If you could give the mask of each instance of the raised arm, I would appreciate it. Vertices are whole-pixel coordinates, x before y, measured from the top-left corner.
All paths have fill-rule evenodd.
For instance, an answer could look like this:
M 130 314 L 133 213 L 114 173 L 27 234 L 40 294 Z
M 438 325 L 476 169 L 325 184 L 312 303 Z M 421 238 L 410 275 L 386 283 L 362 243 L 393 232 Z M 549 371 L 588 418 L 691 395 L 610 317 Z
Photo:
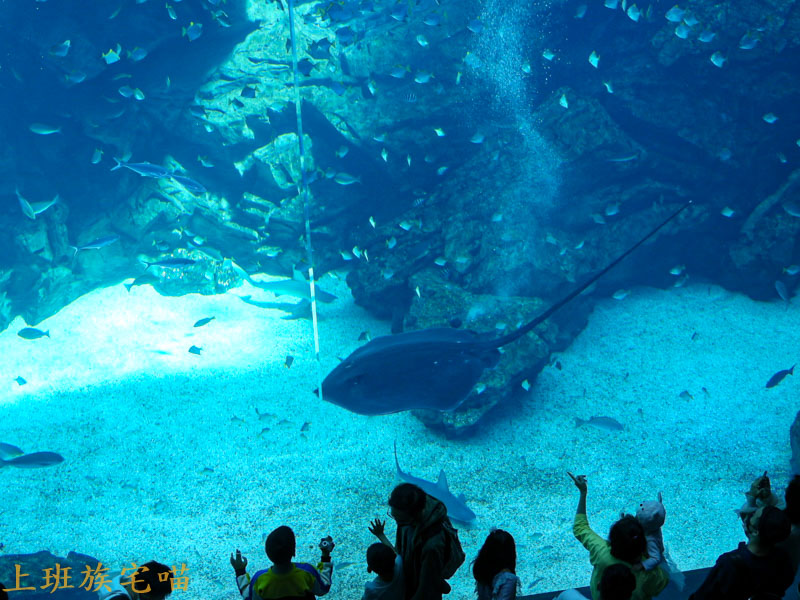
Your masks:
M 574 476 L 570 471 L 568 474 L 578 489 L 580 494 L 576 511 L 576 515 L 586 515 L 586 504 L 588 489 L 587 479 L 585 475 Z

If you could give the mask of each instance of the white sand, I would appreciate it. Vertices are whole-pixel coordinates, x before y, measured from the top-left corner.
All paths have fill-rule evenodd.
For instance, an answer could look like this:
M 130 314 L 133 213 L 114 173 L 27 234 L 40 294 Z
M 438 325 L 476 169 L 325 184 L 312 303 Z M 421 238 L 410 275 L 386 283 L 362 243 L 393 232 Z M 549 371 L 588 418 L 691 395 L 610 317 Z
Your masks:
M 479 519 L 460 536 L 471 561 L 491 525 L 509 529 L 517 539 L 523 590 L 537 591 L 586 584 L 590 571 L 586 554 L 570 533 L 577 494 L 565 470 L 589 475 L 589 519 L 603 536 L 618 514 L 663 491 L 668 514 L 664 538 L 681 568 L 704 567 L 743 538 L 733 509 L 740 505 L 751 480 L 766 468 L 778 487 L 789 479 L 789 427 L 799 407 L 792 399 L 799 384 L 792 376 L 770 391 L 764 384 L 774 372 L 796 362 L 800 309 L 776 303 L 758 303 L 705 285 L 672 291 L 636 290 L 622 302 L 607 300 L 596 309 L 586 330 L 559 359 L 564 369 L 546 368 L 522 402 L 514 405 L 475 438 L 453 442 L 434 435 L 408 414 L 366 418 L 319 401 L 311 392 L 318 379 L 309 322 L 281 320 L 283 313 L 245 305 L 233 295 L 161 297 L 146 285 L 129 292 L 118 286 L 86 295 L 40 325 L 53 337 L 28 342 L 15 334 L 24 324 L 18 320 L 0 335 L 0 439 L 29 451 L 50 450 L 63 454 L 67 462 L 51 469 L 2 469 L 3 510 L 0 514 L 0 540 L 9 554 L 47 549 L 62 556 L 72 549 L 96 556 L 113 569 L 151 559 L 188 567 L 189 592 L 174 597 L 232 598 L 236 591 L 228 554 L 239 547 L 255 569 L 266 564 L 261 535 L 280 524 L 292 525 L 298 536 L 298 559 L 316 561 L 318 538 L 329 533 L 336 539 L 335 560 L 356 562 L 336 573 L 331 598 L 359 598 L 367 576 L 363 556 L 372 539 L 366 528 L 371 518 L 384 515 L 394 473 L 392 442 L 397 439 L 403 469 L 432 480 L 445 467 L 454 493 L 464 492 Z M 348 299 L 321 306 L 322 373 L 358 346 L 359 332 L 387 333 L 387 325 L 373 320 Z M 627 425 L 621 433 L 574 426 L 574 416 L 610 415 Z M 466 566 L 454 579 L 454 598 L 470 598 L 472 586 Z M 345 297 L 344 283 L 326 279 L 322 285 Z M 214 314 L 216 321 L 193 330 L 196 319 Z M 204 348 L 201 357 L 186 352 L 193 344 Z M 22 387 L 12 380 L 19 374 L 29 381 Z M 283 367 L 288 354 L 296 358 L 290 369 Z

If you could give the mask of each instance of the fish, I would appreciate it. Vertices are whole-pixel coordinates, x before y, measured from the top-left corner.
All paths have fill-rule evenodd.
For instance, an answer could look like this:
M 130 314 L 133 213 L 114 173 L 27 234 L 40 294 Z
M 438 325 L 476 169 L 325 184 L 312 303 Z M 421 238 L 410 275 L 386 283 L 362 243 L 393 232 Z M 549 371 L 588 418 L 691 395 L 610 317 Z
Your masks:
M 575 417 L 576 427 L 581 427 L 585 425 L 589 425 L 601 429 L 609 431 L 619 431 L 624 429 L 624 425 L 611 417 L 603 416 L 593 416 L 587 420 L 585 420 Z
M 188 177 L 182 175 L 170 174 L 169 177 L 190 192 L 194 194 L 203 194 L 207 192 L 207 189 L 200 183 Z
M 784 378 L 789 375 L 793 375 L 793 371 L 796 365 L 794 365 L 789 369 L 780 370 L 772 376 L 770 378 L 766 384 L 766 388 L 771 388 L 776 386 L 783 381 Z
M 114 64 L 120 60 L 120 54 L 122 50 L 120 44 L 117 44 L 116 49 L 109 49 L 108 51 L 101 54 L 101 57 L 105 62 L 108 65 Z
M 706 30 L 701 32 L 698 37 L 698 41 L 705 43 L 710 43 L 716 37 L 716 33 Z
M 745 50 L 750 50 L 754 48 L 759 43 L 760 39 L 759 37 L 751 32 L 749 32 L 744 34 L 739 43 L 739 48 Z
M 59 57 L 65 57 L 68 53 L 72 42 L 68 39 L 63 42 L 55 45 L 51 47 L 50 52 L 51 55 Z
M 147 162 L 137 163 L 130 163 L 113 157 L 117 164 L 111 168 L 111 172 L 123 167 L 124 167 L 144 177 L 159 178 L 168 177 L 172 177 L 172 172 L 164 167 Z
M 762 120 L 769 124 L 773 124 L 779 120 L 779 119 L 775 114 L 770 112 L 771 113 L 767 113 L 762 116 Z
M 21 195 L 18 188 L 15 192 L 18 198 L 22 212 L 30 219 L 35 220 L 36 216 L 42 213 L 55 204 L 59 202 L 60 199 L 58 193 L 51 201 L 39 202 L 30 202 Z
M 334 176 L 333 180 L 337 183 L 341 185 L 345 186 L 357 183 L 361 183 L 361 178 L 343 172 L 339 172 Z
M 146 265 L 146 269 L 152 266 L 156 266 L 164 268 L 178 268 L 195 264 L 196 260 L 180 257 L 173 257 L 155 261 L 143 261 Z
M 679 23 L 675 29 L 674 32 L 677 37 L 681 39 L 688 39 L 689 34 L 692 30 L 684 23 Z
M 551 61 L 555 58 L 556 54 L 552 50 L 546 49 L 542 52 L 542 57 L 547 60 Z
M 559 100 L 559 104 L 564 108 L 568 108 L 569 107 L 568 100 L 565 94 L 562 94 L 562 95 Z
M 467 29 L 476 34 L 481 32 L 483 28 L 483 23 L 477 19 L 473 19 L 468 22 Z
M 719 68 L 722 68 L 727 59 L 721 52 L 717 51 L 711 55 L 710 60 L 713 64 Z
M 132 50 L 127 52 L 127 55 L 130 60 L 137 62 L 143 60 L 148 54 L 147 50 L 140 47 L 136 47 Z
M 673 267 L 669 270 L 669 273 L 674 276 L 679 276 L 685 271 L 686 267 L 685 265 L 681 264 L 682 265 L 677 265 Z
M 666 12 L 665 17 L 668 21 L 676 23 L 680 23 L 683 19 L 685 15 L 685 10 L 680 8 L 678 5 L 675 5 Z
M 23 377 L 19 376 L 14 379 L 15 383 L 16 382 L 21 386 L 26 384 L 28 382 Z
M 0 458 L 0 468 L 7 466 L 11 466 L 19 468 L 38 468 L 56 465 L 61 463 L 65 460 L 62 455 L 52 452 L 34 452 L 29 454 L 25 454 L 6 460 Z
M 294 361 L 294 357 L 290 355 L 287 355 L 285 359 L 284 365 L 287 369 L 291 367 L 291 366 Z
M 33 340 L 38 339 L 44 337 L 50 337 L 49 330 L 45 331 L 35 328 L 29 327 L 25 327 L 18 332 L 18 336 L 24 339 Z
M 23 450 L 16 446 L 8 443 L 0 442 L 0 458 L 6 458 L 19 456 L 25 453 Z
M 596 51 L 592 51 L 588 59 L 590 63 L 594 68 L 598 68 L 600 58 Z
M 73 251 L 73 258 L 79 251 L 88 250 L 98 250 L 106 247 L 118 241 L 120 236 L 114 235 L 99 238 L 93 241 L 79 247 L 71 246 L 70 247 Z
M 306 299 L 310 298 L 310 291 L 308 282 L 301 278 L 295 279 L 286 279 L 277 281 L 265 282 L 250 280 L 251 284 L 264 290 L 272 293 L 277 296 L 287 296 Z M 315 298 L 320 301 L 326 303 L 330 303 L 336 300 L 337 296 L 323 290 L 315 283 Z
M 188 352 L 196 355 L 200 355 L 203 349 L 203 348 L 196 346 L 197 345 L 192 345 L 188 350 Z
M 33 123 L 29 126 L 29 130 L 34 133 L 40 135 L 50 135 L 55 134 L 61 132 L 61 126 L 55 126 L 47 124 L 37 123 Z
M 780 280 L 776 280 L 774 285 L 777 292 L 779 296 L 785 303 L 789 304 L 791 301 L 791 296 L 789 291 L 786 285 Z
M 466 499 L 463 493 L 456 496 L 450 492 L 446 476 L 444 470 L 440 470 L 439 476 L 436 482 L 431 482 L 414 476 L 401 470 L 397 456 L 396 441 L 394 447 L 394 452 L 396 467 L 396 474 L 398 478 L 405 482 L 413 484 L 419 487 L 427 494 L 442 502 L 445 506 L 447 510 L 447 516 L 451 519 L 465 524 L 469 524 L 476 519 L 476 515 L 466 504 Z
M 635 4 L 628 7 L 626 12 L 627 16 L 634 22 L 638 22 L 641 16 L 641 12 L 639 8 Z
M 312 319 L 311 310 L 311 303 L 309 299 L 305 298 L 296 303 L 266 302 L 253 300 L 251 296 L 247 295 L 238 297 L 244 302 L 260 308 L 282 310 L 288 314 L 281 318 L 285 320 L 308 319 Z
M 216 318 L 212 316 L 213 317 L 206 317 L 199 320 L 195 322 L 193 326 L 194 328 L 201 327 L 209 323 Z
M 135 278 L 132 282 L 123 284 L 129 293 L 132 287 L 137 286 L 156 283 L 160 281 L 159 277 L 158 277 L 150 272 L 146 272 L 141 275 Z
M 187 37 L 190 42 L 198 39 L 202 34 L 202 23 L 196 23 L 192 21 L 188 26 L 182 28 L 182 38 L 183 36 Z
M 74 85 L 83 82 L 87 76 L 85 72 L 79 71 L 72 71 L 64 75 L 65 81 L 69 84 Z
M 103 150 L 99 149 L 96 148 L 93 153 L 91 159 L 91 163 L 94 164 L 98 164 L 102 159 L 103 154 Z
M 433 328 L 377 337 L 354 351 L 337 365 L 322 381 L 321 389 L 314 390 L 322 399 L 355 413 L 365 415 L 381 415 L 416 409 L 447 411 L 456 409 L 467 397 L 486 369 L 496 365 L 501 355 L 500 348 L 515 341 L 535 328 L 583 292 L 691 205 L 690 200 L 626 251 L 576 289 L 559 300 L 531 321 L 506 335 L 494 337 L 465 329 L 445 328 Z
M 725 217 L 727 218 L 731 218 L 735 215 L 735 211 L 731 208 L 727 206 L 722 209 L 720 214 Z

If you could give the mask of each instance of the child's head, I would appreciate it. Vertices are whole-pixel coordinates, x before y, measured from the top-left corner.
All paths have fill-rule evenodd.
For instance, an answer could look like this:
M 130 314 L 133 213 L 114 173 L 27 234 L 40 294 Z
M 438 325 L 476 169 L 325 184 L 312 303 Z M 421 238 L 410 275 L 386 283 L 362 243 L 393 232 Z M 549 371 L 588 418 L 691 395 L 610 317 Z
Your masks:
M 623 515 L 619 520 L 612 525 L 609 534 L 609 540 L 610 552 L 612 556 L 620 560 L 633 564 L 639 562 L 646 549 L 646 542 L 644 528 L 637 518 L 632 515 Z
M 166 565 L 154 561 L 150 561 L 140 566 L 133 576 L 134 584 L 131 590 L 142 590 L 142 593 L 134 592 L 134 597 L 140 600 L 162 600 L 171 594 L 173 574 L 170 568 Z
M 630 568 L 620 562 L 606 567 L 602 573 L 598 588 L 601 600 L 630 600 L 631 597 L 636 587 L 636 579 Z
M 367 551 L 367 558 L 368 572 L 373 572 L 379 576 L 382 580 L 390 581 L 393 579 L 394 565 L 396 559 L 394 551 L 383 543 L 375 543 L 370 546 Z
M 664 524 L 666 515 L 665 509 L 663 505 L 660 501 L 643 501 L 637 510 L 636 517 L 642 525 L 646 533 L 654 533 Z
M 275 565 L 285 565 L 290 563 L 295 554 L 296 541 L 292 529 L 287 526 L 280 526 L 271 532 L 267 537 L 265 544 L 265 550 L 268 557 Z
M 492 581 L 497 574 L 505 569 L 515 574 L 516 562 L 516 551 L 514 539 L 509 532 L 494 528 L 487 537 L 476 558 L 473 562 L 473 576 L 478 583 L 485 585 L 491 585 Z

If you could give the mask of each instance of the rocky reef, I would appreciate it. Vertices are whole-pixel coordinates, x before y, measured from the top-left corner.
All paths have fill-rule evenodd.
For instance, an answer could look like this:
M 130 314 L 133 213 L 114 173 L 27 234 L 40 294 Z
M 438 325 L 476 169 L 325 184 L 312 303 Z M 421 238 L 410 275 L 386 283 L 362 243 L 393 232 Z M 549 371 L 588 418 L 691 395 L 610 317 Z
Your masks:
M 501 334 L 525 322 L 610 261 L 688 199 L 695 203 L 691 211 L 603 280 L 594 291 L 598 297 L 635 285 L 678 286 L 688 280 L 708 280 L 760 299 L 776 298 L 776 284 L 791 295 L 798 267 L 800 125 L 795 109 L 799 93 L 800 8 L 796 2 L 688 2 L 672 8 L 656 3 L 644 13 L 577 2 L 418 1 L 400 2 L 296 2 L 296 34 L 306 172 L 299 161 L 293 65 L 286 2 L 179 3 L 175 17 L 153 3 L 124 7 L 112 20 L 102 7 L 80 24 L 67 18 L 54 3 L 12 9 L 4 19 L 21 25 L 3 43 L 37 66 L 5 77 L 15 118 L 0 125 L 9 141 L 0 158 L 5 203 L 0 271 L 0 326 L 19 314 L 33 325 L 90 289 L 131 278 L 168 294 L 223 292 L 247 273 L 289 274 L 305 260 L 307 214 L 318 274 L 343 269 L 357 303 L 393 323 L 393 331 L 445 325 Z M 458 411 L 420 417 L 453 435 L 461 435 L 535 378 L 554 350 L 568 344 L 591 311 L 591 297 L 584 297 L 560 317 L 514 345 Z M 178 177 L 145 177 L 125 167 L 111 172 L 114 158 L 159 165 Z M 182 270 L 144 266 L 171 257 L 194 261 Z M 31 219 L 24 208 L 58 195 L 60 200 Z M 50 123 L 59 131 L 46 135 L 34 133 L 32 123 Z M 49 22 L 48 36 L 32 36 L 31 26 Z M 179 182 L 182 175 L 202 184 L 202 194 Z M 116 241 L 98 249 L 91 242 L 111 236 Z M 311 193 L 306 205 L 301 192 L 304 178 Z M 62 100 L 57 110 L 49 100 L 57 93 Z

